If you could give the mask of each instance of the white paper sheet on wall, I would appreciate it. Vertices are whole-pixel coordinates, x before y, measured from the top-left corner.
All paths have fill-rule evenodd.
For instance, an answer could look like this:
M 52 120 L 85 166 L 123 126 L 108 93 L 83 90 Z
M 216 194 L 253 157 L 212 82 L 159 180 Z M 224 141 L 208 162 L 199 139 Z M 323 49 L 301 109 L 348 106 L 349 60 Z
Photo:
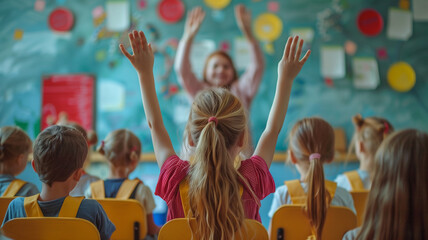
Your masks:
M 365 58 L 357 57 L 353 59 L 353 84 L 355 88 L 362 89 L 375 89 L 379 85 L 380 81 L 377 60 L 374 58 Z
M 236 68 L 239 70 L 244 70 L 250 64 L 251 60 L 251 54 L 250 47 L 248 41 L 244 38 L 235 38 L 234 43 L 234 63 L 236 64 Z
M 295 36 L 297 35 L 302 39 L 303 39 L 305 43 L 311 43 L 314 37 L 314 30 L 311 28 L 293 28 L 290 30 L 290 34 L 291 36 Z
M 344 48 L 341 46 L 325 46 L 321 47 L 321 74 L 323 77 L 332 78 L 343 78 L 345 75 L 345 57 Z
M 98 97 L 97 101 L 99 105 L 100 110 L 103 111 L 119 111 L 124 109 L 125 103 L 125 89 L 123 85 L 117 82 L 115 82 L 111 80 L 102 80 L 102 78 L 99 82 L 98 95 L 97 93 Z
M 202 73 L 206 58 L 216 49 L 215 42 L 211 40 L 201 40 L 203 41 L 195 42 L 193 44 L 190 55 L 190 60 L 192 65 L 192 69 L 195 75 L 200 79 L 202 78 Z
M 413 13 L 415 22 L 416 21 L 428 21 L 428 0 L 413 0 L 412 4 L 413 8 Z
M 113 1 L 111 0 L 106 2 L 106 13 L 107 17 L 106 22 L 106 26 L 107 30 L 115 32 L 127 30 L 129 28 L 130 24 L 130 6 L 128 0 L 115 0 Z
M 412 19 L 412 15 L 411 11 L 395 8 L 391 8 L 389 9 L 388 20 L 387 37 L 391 39 L 400 40 L 408 40 L 412 35 L 413 30 Z

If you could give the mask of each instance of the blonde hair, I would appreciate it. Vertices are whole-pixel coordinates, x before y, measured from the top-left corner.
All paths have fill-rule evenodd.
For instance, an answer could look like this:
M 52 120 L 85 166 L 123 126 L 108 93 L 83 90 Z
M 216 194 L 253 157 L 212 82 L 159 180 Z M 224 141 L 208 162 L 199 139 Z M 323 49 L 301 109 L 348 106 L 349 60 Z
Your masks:
M 360 141 L 363 143 L 365 151 L 370 155 L 368 156 L 374 157 L 375 153 L 382 142 L 389 134 L 393 132 L 394 129 L 390 122 L 385 119 L 377 117 L 368 117 L 364 119 L 360 114 L 356 114 L 358 115 L 353 116 L 352 121 L 355 128 L 355 132 L 352 141 L 350 145 L 349 152 L 353 151 L 354 146 L 356 141 Z
M 331 198 L 325 187 L 325 180 L 323 167 L 323 163 L 327 162 L 333 159 L 334 155 L 334 131 L 330 124 L 320 118 L 304 118 L 295 124 L 291 131 L 289 139 L 289 148 L 297 160 L 308 162 L 309 168 L 307 176 L 305 180 L 308 185 L 307 202 L 305 207 L 313 232 L 317 239 L 321 239 L 322 230 L 324 225 L 326 215 L 329 202 Z M 322 157 L 310 159 L 310 155 L 317 152 Z
M 113 131 L 106 136 L 105 140 L 103 140 L 97 150 L 99 152 L 106 157 L 109 162 L 115 166 L 125 166 L 129 165 L 132 161 L 133 155 L 139 158 L 141 153 L 141 143 L 137 136 L 130 131 L 126 129 L 120 129 Z
M 201 239 L 232 239 L 243 224 L 244 218 L 244 211 L 239 190 L 240 188 L 239 180 L 246 182 L 235 168 L 233 156 L 230 155 L 228 149 L 236 144 L 240 137 L 245 131 L 247 122 L 245 112 L 240 101 L 227 90 L 222 88 L 213 88 L 199 92 L 192 105 L 186 130 L 196 146 L 194 156 L 190 159 L 189 184 L 190 215 L 194 216 L 198 222 L 197 231 Z M 216 120 L 209 121 L 210 117 L 215 117 Z
M 381 145 L 375 156 L 375 173 L 367 205 L 364 221 L 357 239 L 377 239 L 381 240 L 394 239 L 406 239 L 410 240 L 423 239 L 428 239 L 428 207 L 426 203 L 428 202 L 428 189 L 426 185 L 428 181 L 428 134 L 414 129 L 409 129 L 394 133 L 385 140 Z
M 0 163 L 4 163 L 9 161 L 14 160 L 21 154 L 28 153 L 31 151 L 31 147 L 32 143 L 30 138 L 28 136 L 23 130 L 18 127 L 14 126 L 6 126 L 0 128 Z
M 30 153 L 32 148 L 32 144 L 31 140 L 28 136 L 23 130 L 18 127 L 12 126 L 7 126 L 0 128 L 0 163 L 1 167 L 0 168 L 2 171 L 5 170 L 14 174 L 19 174 L 18 170 L 21 171 L 24 169 L 18 169 L 12 166 L 17 162 L 18 157 L 22 154 L 26 154 Z M 25 160 L 27 160 L 27 156 L 25 156 Z

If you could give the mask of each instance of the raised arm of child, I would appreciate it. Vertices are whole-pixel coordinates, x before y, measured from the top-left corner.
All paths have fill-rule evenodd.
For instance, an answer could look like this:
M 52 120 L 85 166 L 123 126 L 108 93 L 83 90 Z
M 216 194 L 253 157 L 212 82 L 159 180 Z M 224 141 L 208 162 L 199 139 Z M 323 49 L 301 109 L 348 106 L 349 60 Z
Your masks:
M 285 47 L 284 54 L 278 65 L 278 80 L 275 95 L 268 119 L 266 127 L 260 138 L 254 154 L 264 158 L 269 168 L 273 158 L 278 136 L 282 127 L 286 114 L 293 81 L 300 71 L 311 53 L 309 49 L 300 61 L 301 51 L 302 53 L 303 40 L 299 41 L 299 37 L 289 37 Z M 297 46 L 297 52 L 295 51 Z
M 243 4 L 240 4 L 235 7 L 235 13 L 236 21 L 240 29 L 245 36 L 249 44 L 250 48 L 251 59 L 244 73 L 236 83 L 241 96 L 246 98 L 250 104 L 252 100 L 257 93 L 259 86 L 261 82 L 264 70 L 264 61 L 263 54 L 258 42 L 254 36 L 251 27 L 251 13 L 247 10 Z
M 150 128 L 155 154 L 159 167 L 161 167 L 167 158 L 175 154 L 169 135 L 164 125 L 156 93 L 153 73 L 154 57 L 151 46 L 147 41 L 143 32 L 132 31 L 134 32 L 129 33 L 129 38 L 133 52 L 133 56 L 126 50 L 122 44 L 120 44 L 120 48 L 123 54 L 127 57 L 138 73 L 142 98 L 145 114 Z
M 198 92 L 204 88 L 204 83 L 198 80 L 192 70 L 192 66 L 190 60 L 190 49 L 192 45 L 194 38 L 200 27 L 205 16 L 205 12 L 203 11 L 201 7 L 196 7 L 189 12 L 186 19 L 184 31 L 183 35 L 179 43 L 175 59 L 174 68 L 176 72 L 179 81 L 183 88 L 185 88 L 191 97 L 194 98 Z

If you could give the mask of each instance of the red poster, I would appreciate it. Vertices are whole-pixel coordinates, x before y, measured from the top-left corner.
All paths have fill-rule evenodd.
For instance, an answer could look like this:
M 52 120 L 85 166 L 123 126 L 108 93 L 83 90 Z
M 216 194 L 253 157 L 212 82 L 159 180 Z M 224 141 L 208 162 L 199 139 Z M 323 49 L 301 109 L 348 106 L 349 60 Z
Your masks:
M 68 116 L 68 120 L 74 122 L 78 123 L 87 130 L 94 129 L 95 119 L 95 79 L 92 75 L 77 74 L 75 75 L 51 75 L 43 77 L 42 86 L 42 111 L 41 128 L 42 130 L 58 120 L 58 116 L 61 112 L 65 112 Z

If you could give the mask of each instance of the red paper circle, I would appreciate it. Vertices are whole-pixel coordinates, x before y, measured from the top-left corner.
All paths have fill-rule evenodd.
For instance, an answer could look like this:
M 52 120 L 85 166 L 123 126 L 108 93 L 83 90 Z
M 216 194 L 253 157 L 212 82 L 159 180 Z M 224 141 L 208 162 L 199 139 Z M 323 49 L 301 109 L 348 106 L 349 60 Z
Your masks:
M 383 20 L 381 15 L 376 10 L 372 9 L 365 9 L 359 13 L 357 20 L 357 24 L 359 29 L 364 35 L 369 36 L 375 36 L 379 34 L 382 31 L 383 27 Z
M 158 13 L 163 20 L 168 23 L 174 23 L 179 21 L 183 16 L 185 12 L 185 8 L 183 3 L 179 0 L 162 0 L 158 5 Z
M 49 16 L 49 25 L 52 30 L 56 31 L 65 32 L 71 30 L 72 27 L 74 23 L 74 19 L 73 15 L 71 11 L 65 8 L 57 8 L 51 12 Z

